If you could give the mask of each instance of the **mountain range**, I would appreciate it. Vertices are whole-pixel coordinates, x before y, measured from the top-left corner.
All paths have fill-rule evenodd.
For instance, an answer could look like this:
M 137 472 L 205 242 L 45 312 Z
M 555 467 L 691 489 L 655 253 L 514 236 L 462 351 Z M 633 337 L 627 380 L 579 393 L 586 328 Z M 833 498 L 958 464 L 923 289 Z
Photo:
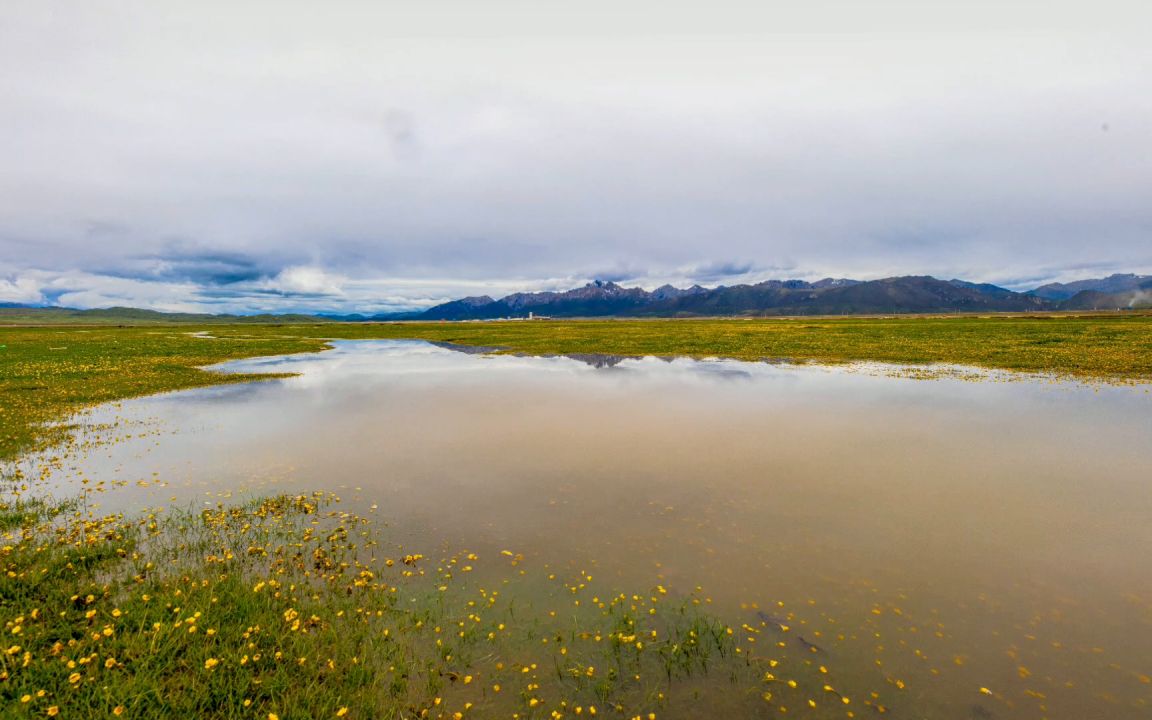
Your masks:
M 668 284 L 651 291 L 599 280 L 571 290 L 513 294 L 497 299 L 487 296 L 467 297 L 437 305 L 423 311 L 369 315 L 219 315 L 163 312 L 123 307 L 85 310 L 0 303 L 0 324 L 79 323 L 117 323 L 132 324 L 250 322 L 350 322 L 404 320 L 471 320 L 529 316 L 570 317 L 664 317 L 895 314 L 971 312 L 1015 312 L 1063 310 L 1104 310 L 1152 308 L 1152 275 L 1115 274 L 1108 277 L 1067 283 L 1050 283 L 1022 293 L 991 284 L 939 279 L 929 276 L 905 276 L 866 281 L 831 277 L 819 281 L 777 280 L 730 286 L 676 288 Z
M 928 276 L 905 276 L 866 281 L 832 277 L 814 282 L 799 280 L 772 280 L 759 283 L 705 288 L 698 285 L 682 289 L 666 285 L 652 291 L 621 286 L 613 282 L 594 281 L 582 287 L 562 292 L 515 293 L 496 300 L 488 296 L 468 297 L 434 306 L 413 318 L 425 320 L 453 320 L 537 316 L 564 317 L 646 316 L 657 317 L 881 314 L 968 312 L 1013 312 L 1074 309 L 1079 310 L 1152 307 L 1152 277 L 1129 274 L 1065 284 L 1051 283 L 1027 292 L 1017 292 L 991 284 L 979 284 L 956 279 L 942 280 Z

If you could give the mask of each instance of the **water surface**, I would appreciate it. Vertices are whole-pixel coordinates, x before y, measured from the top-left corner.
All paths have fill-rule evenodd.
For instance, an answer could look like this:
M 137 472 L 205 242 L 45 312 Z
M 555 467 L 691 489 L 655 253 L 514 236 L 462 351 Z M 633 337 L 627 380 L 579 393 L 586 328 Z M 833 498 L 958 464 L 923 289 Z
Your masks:
M 1098 388 L 1043 381 L 914 380 L 844 369 L 717 361 L 604 358 L 531 358 L 469 354 L 419 341 L 337 342 L 331 352 L 230 362 L 228 371 L 297 371 L 298 378 L 167 394 L 100 409 L 90 419 L 148 429 L 136 437 L 90 453 L 79 468 L 58 474 L 62 484 L 81 471 L 91 484 L 123 485 L 99 498 L 105 509 L 131 510 L 172 501 L 197 504 L 253 494 L 331 489 L 363 513 L 373 506 L 393 537 L 409 546 L 514 549 L 539 566 L 588 569 L 612 587 L 641 589 L 659 583 L 675 594 L 703 587 L 717 612 L 735 623 L 756 623 L 757 609 L 786 621 L 846 673 L 855 693 L 878 687 L 896 693 L 895 717 L 1148 718 L 1152 708 L 1152 396 L 1143 387 Z M 771 626 L 753 642 L 776 643 Z

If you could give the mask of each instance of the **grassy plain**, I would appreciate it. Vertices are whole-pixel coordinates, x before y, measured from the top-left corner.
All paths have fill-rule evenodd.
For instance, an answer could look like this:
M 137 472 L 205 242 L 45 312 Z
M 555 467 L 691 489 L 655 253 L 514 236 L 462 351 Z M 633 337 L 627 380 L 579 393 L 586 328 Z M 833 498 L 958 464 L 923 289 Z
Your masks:
M 624 320 L 457 323 L 191 325 L 123 327 L 0 327 L 0 459 L 54 440 L 63 430 L 46 426 L 85 406 L 152 393 L 253 379 L 204 371 L 198 367 L 230 359 L 322 350 L 327 339 L 418 339 L 503 348 L 508 352 L 545 355 L 588 354 L 722 357 L 746 360 L 783 359 L 804 362 L 873 361 L 910 364 L 951 363 L 1115 382 L 1152 381 L 1152 316 L 1146 314 L 1034 316 L 661 320 Z

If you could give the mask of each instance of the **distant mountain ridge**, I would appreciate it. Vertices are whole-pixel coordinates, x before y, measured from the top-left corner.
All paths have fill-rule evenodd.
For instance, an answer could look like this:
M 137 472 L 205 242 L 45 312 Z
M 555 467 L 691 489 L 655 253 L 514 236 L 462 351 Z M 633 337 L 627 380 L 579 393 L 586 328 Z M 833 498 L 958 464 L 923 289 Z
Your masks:
M 968 283 L 960 280 L 946 281 L 927 276 L 904 276 L 871 281 L 860 281 L 844 278 L 828 278 L 814 282 L 799 280 L 771 280 L 755 284 L 706 288 L 696 285 L 682 290 L 666 285 L 650 292 L 639 288 L 626 288 L 612 282 L 595 281 L 566 292 L 516 293 L 497 300 L 487 296 L 466 298 L 433 307 L 419 315 L 417 319 L 438 320 L 482 319 L 523 316 L 530 314 L 558 317 L 649 316 L 656 317 L 906 313 L 1004 311 L 1021 311 L 1055 309 L 1049 301 L 993 285 Z
M 1152 275 L 1140 275 L 1115 273 L 1104 278 L 1096 278 L 1089 280 L 1078 280 L 1074 282 L 1050 282 L 1033 290 L 1029 290 L 1027 294 L 1045 298 L 1044 300 L 1060 301 L 1069 300 L 1077 295 L 1086 291 L 1100 295 L 1121 295 L 1149 289 L 1152 285 Z
M 1022 293 L 988 283 L 973 283 L 957 279 L 942 280 L 929 276 L 904 276 L 868 281 L 829 277 L 815 282 L 800 280 L 771 280 L 759 283 L 705 288 L 698 285 L 683 289 L 667 285 L 652 291 L 623 287 L 613 282 L 595 281 L 565 292 L 516 293 L 499 299 L 483 296 L 465 298 L 436 306 L 419 314 L 415 319 L 430 320 L 486 319 L 538 315 L 557 317 L 651 316 L 656 317 L 891 314 L 958 312 L 1019 312 L 1045 310 L 1123 309 L 1152 306 L 1152 276 L 1118 275 L 1066 284 L 1053 283 Z
M 867 281 L 844 278 L 827 278 L 813 282 L 793 279 L 707 288 L 697 285 L 682 289 L 666 284 L 651 291 L 598 280 L 570 290 L 512 294 L 496 299 L 487 295 L 467 297 L 439 304 L 427 310 L 369 315 L 358 314 L 220 315 L 164 312 L 122 307 L 86 310 L 0 303 L 0 324 L 79 323 L 242 323 L 261 322 L 298 323 L 415 320 L 473 320 L 528 316 L 575 317 L 671 317 L 901 314 L 965 312 L 1020 312 L 1050 310 L 1107 310 L 1152 308 L 1152 275 L 1115 274 L 1108 277 L 1065 283 L 1050 283 L 1022 293 L 987 283 L 974 283 L 958 279 L 942 280 L 929 276 L 903 276 Z

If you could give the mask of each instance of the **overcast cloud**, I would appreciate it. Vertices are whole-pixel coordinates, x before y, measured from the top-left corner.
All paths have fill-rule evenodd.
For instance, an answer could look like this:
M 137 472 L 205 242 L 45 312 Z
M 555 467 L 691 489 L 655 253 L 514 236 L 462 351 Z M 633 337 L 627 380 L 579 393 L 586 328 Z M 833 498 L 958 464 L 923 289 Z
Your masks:
M 595 277 L 642 285 L 745 282 L 774 277 L 876 277 L 914 273 L 995 282 L 1018 288 L 1121 271 L 1152 272 L 1152 12 L 1146 2 L 899 2 L 552 2 L 519 0 L 392 2 L 74 2 L 6 0 L 0 26 L 0 302 L 222 311 L 377 311 L 416 308 L 463 295 L 566 288 Z

